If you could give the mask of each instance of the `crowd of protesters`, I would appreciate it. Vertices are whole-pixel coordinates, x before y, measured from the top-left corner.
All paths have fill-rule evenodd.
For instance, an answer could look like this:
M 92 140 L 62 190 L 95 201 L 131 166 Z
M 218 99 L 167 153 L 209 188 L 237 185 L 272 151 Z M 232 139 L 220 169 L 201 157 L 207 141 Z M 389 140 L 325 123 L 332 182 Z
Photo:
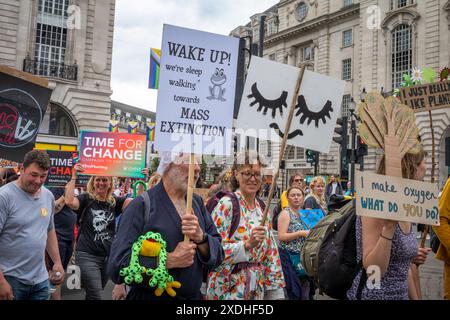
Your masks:
M 302 266 L 300 254 L 305 239 L 316 223 L 327 215 L 330 198 L 354 196 L 354 191 L 348 183 L 346 191 L 335 176 L 330 177 L 328 184 L 322 176 L 313 177 L 308 185 L 302 173 L 291 175 L 287 190 L 277 190 L 274 209 L 269 211 L 268 218 L 263 218 L 266 204 L 260 197 L 268 197 L 270 184 L 263 182 L 264 160 L 254 151 L 238 153 L 232 167 L 226 169 L 211 188 L 206 200 L 194 193 L 191 212 L 187 213 L 186 197 L 188 189 L 189 156 L 184 154 L 162 154 L 159 169 L 133 191 L 131 179 L 122 179 L 119 184 L 114 177 L 92 176 L 85 189 L 77 190 L 75 184 L 77 175 L 85 171 L 81 164 L 74 165 L 72 177 L 65 187 L 48 190 L 44 185 L 49 165 L 49 159 L 46 153 L 34 150 L 26 154 L 20 172 L 6 168 L 0 171 L 0 259 L 0 299 L 50 299 L 50 287 L 56 287 L 52 299 L 61 299 L 60 286 L 71 258 L 80 267 L 82 284 L 88 300 L 101 300 L 107 280 L 115 283 L 112 299 L 179 299 L 240 300 L 281 299 L 304 300 L 314 299 L 316 289 L 314 280 L 308 276 Z M 430 250 L 418 247 L 415 233 L 410 223 L 358 217 L 356 225 L 357 254 L 363 265 L 347 295 L 347 299 L 421 299 L 421 291 L 417 276 L 417 266 L 424 263 Z M 165 287 L 149 287 L 147 275 L 135 284 L 125 280 L 123 270 L 133 264 L 134 242 L 149 233 L 158 234 L 163 238 L 166 252 L 165 268 L 170 280 Z M 449 237 L 448 198 L 450 188 L 448 182 L 440 198 L 441 226 L 434 229 L 441 243 L 437 257 L 445 262 L 444 297 L 449 300 Z M 422 180 L 425 174 L 425 152 L 417 155 L 405 155 L 402 164 L 404 178 Z M 379 265 L 382 273 L 382 290 L 370 290 L 366 287 L 357 295 L 360 279 L 369 265 Z M 160 265 L 157 258 L 147 258 L 146 270 L 155 270 Z M 195 159 L 194 182 L 199 184 L 200 160 Z M 382 175 L 384 168 L 382 162 L 379 171 Z M 303 217 L 306 211 L 310 218 Z

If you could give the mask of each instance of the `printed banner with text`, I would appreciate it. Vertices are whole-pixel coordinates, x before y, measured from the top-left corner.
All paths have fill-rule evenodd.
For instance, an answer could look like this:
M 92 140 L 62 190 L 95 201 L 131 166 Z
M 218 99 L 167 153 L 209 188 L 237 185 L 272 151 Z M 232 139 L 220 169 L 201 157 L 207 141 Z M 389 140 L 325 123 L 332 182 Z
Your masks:
M 231 155 L 231 133 L 235 94 L 239 42 L 238 38 L 225 36 L 168 25 L 164 25 L 163 36 L 159 88 L 158 92 L 155 147 L 158 151 L 179 152 L 202 154 Z
M 367 172 L 356 171 L 356 209 L 357 215 L 391 220 L 402 221 L 431 225 L 439 225 L 438 198 L 438 189 L 436 184 L 429 183 L 376 174 Z
M 45 184 L 48 187 L 64 187 L 70 180 L 72 176 L 73 159 L 79 156 L 77 152 L 68 151 L 64 151 L 44 150 L 49 156 L 51 164 Z M 76 181 L 76 186 L 86 186 L 90 176 L 86 175 L 78 175 Z
M 95 132 L 82 131 L 80 137 L 80 148 L 79 161 L 85 169 L 85 174 L 93 175 L 125 177 L 140 178 L 144 178 L 144 175 L 140 171 L 146 167 L 146 136 L 142 135 L 123 133 Z

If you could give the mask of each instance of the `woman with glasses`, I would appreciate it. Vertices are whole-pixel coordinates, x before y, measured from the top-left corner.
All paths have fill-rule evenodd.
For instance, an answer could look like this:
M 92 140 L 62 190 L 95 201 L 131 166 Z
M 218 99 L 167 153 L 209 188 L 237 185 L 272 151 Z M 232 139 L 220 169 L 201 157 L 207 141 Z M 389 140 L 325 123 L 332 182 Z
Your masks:
M 212 217 L 221 236 L 225 254 L 225 258 L 221 265 L 209 274 L 206 298 L 210 300 L 265 300 L 284 299 L 284 290 L 285 282 L 281 268 L 281 264 L 276 243 L 267 219 L 263 227 L 261 224 L 264 208 L 264 203 L 256 197 L 262 182 L 262 171 L 263 164 L 258 154 L 251 152 L 245 152 L 238 155 L 233 166 L 232 184 L 234 192 L 231 196 L 225 196 L 218 203 L 212 213 Z
M 77 213 L 78 235 L 76 241 L 76 264 L 80 267 L 81 275 L 81 282 L 86 292 L 86 300 L 102 300 L 102 292 L 109 278 L 106 269 L 111 245 L 115 235 L 116 225 L 116 218 L 126 207 L 132 200 L 131 198 L 117 197 L 113 195 L 113 177 L 92 176 L 87 185 L 87 192 L 82 194 L 77 197 L 74 196 L 75 182 L 77 176 L 77 172 L 83 172 L 84 170 L 80 164 L 75 164 L 72 177 L 66 187 L 65 198 L 65 204 Z

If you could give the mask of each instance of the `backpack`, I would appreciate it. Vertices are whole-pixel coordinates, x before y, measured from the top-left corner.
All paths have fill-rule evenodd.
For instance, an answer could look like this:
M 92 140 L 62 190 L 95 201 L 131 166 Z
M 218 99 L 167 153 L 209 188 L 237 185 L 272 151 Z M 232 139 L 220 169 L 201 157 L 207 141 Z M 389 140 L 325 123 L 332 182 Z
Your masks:
M 356 211 L 352 201 L 343 200 L 340 208 L 326 216 L 321 220 L 311 229 L 309 234 L 306 238 L 301 254 L 303 264 L 306 272 L 309 276 L 313 277 L 321 293 L 324 293 L 334 299 L 346 299 L 346 293 L 352 285 L 354 278 L 362 267 L 362 261 L 357 262 L 356 251 Z M 362 291 L 361 284 L 358 290 L 358 296 Z M 364 284 L 365 272 L 360 282 Z
M 239 226 L 240 218 L 240 206 L 239 201 L 236 195 L 232 192 L 223 191 L 219 191 L 211 198 L 207 201 L 206 207 L 207 211 L 211 214 L 217 205 L 220 200 L 221 199 L 226 196 L 230 198 L 232 203 L 232 218 L 231 225 L 228 237 L 230 239 Z M 257 197 L 256 199 L 259 203 L 262 210 L 265 210 L 266 205 L 265 205 L 264 201 Z

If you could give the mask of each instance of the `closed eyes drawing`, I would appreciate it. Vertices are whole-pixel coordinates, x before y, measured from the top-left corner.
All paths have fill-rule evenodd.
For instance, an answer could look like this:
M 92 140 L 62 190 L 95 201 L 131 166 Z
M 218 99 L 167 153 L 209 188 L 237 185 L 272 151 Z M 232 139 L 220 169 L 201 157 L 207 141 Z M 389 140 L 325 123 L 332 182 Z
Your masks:
M 333 112 L 332 103 L 329 99 L 327 101 L 322 109 L 318 112 L 314 112 L 309 109 L 306 103 L 304 96 L 300 95 L 298 98 L 298 105 L 294 108 L 299 109 L 295 116 L 301 115 L 300 124 L 303 124 L 308 119 L 307 126 L 313 121 L 315 121 L 315 127 L 318 128 L 319 126 L 319 121 L 322 120 L 325 125 L 327 116 L 331 121 L 331 113 Z
M 266 115 L 269 109 L 273 110 L 272 111 L 272 118 L 275 118 L 277 108 L 282 116 L 283 114 L 283 106 L 287 109 L 287 104 L 286 99 L 287 101 L 288 91 L 283 91 L 279 98 L 275 99 L 276 100 L 271 100 L 264 98 L 260 92 L 257 87 L 256 81 L 251 88 L 252 93 L 246 97 L 251 98 L 255 100 L 249 104 L 252 108 L 255 104 L 259 104 L 257 111 L 260 112 L 263 108 L 263 115 Z
M 328 117 L 331 121 L 331 113 L 334 111 L 332 107 L 332 102 L 328 99 L 320 111 L 316 112 L 310 110 L 303 95 L 300 95 L 297 99 L 297 104 L 294 109 L 298 109 L 295 115 L 296 117 L 300 117 L 300 124 L 303 125 L 305 121 L 307 121 L 306 125 L 310 125 L 313 120 L 315 123 L 315 127 L 318 128 L 320 124 L 320 119 L 325 125 Z M 276 111 L 279 110 L 281 116 L 283 113 L 283 107 L 287 108 L 288 91 L 282 91 L 280 97 L 274 100 L 266 99 L 257 87 L 256 81 L 251 88 L 251 93 L 246 97 L 255 99 L 249 104 L 252 108 L 255 104 L 259 104 L 257 111 L 262 112 L 265 116 L 270 108 L 272 111 L 271 115 L 273 120 L 276 115 Z M 282 139 L 284 135 L 284 132 L 282 132 L 278 123 L 274 122 L 269 125 Z M 298 136 L 304 136 L 302 129 L 296 129 L 292 132 L 288 133 L 288 139 L 292 139 Z

